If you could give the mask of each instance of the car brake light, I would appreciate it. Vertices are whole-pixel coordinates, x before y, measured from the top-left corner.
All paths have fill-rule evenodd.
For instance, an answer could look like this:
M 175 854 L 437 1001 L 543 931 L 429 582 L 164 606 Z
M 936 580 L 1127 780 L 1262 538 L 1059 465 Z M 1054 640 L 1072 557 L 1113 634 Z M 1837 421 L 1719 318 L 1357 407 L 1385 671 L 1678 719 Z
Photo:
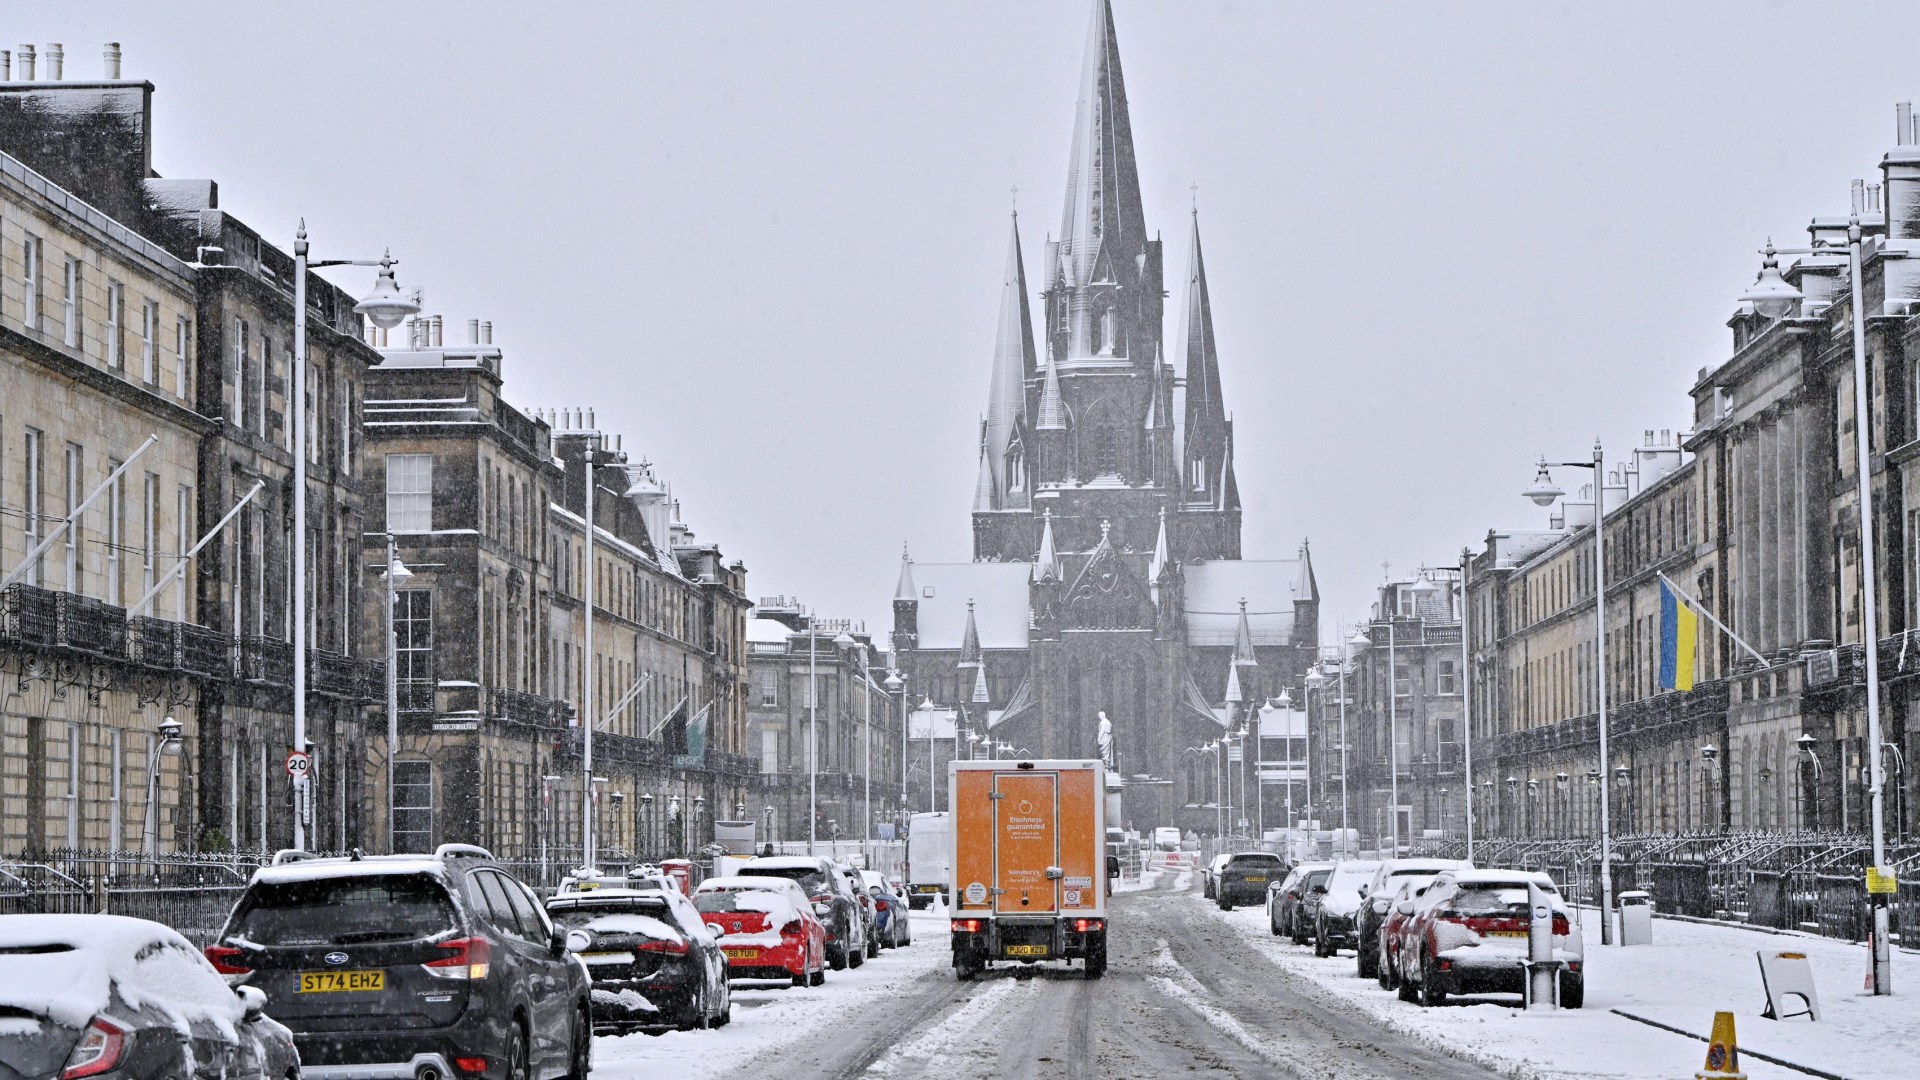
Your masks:
M 976 919 L 956 919 L 951 921 L 951 931 L 957 933 L 972 933 L 981 931 L 982 920 Z
M 61 1080 L 77 1080 L 107 1072 L 119 1065 L 126 1044 L 125 1033 L 121 1028 L 103 1019 L 94 1018 L 72 1051 L 61 1074 Z
M 214 945 L 204 949 L 204 954 L 218 973 L 225 975 L 237 975 L 250 974 L 253 969 L 230 962 L 243 956 L 242 950 L 234 947 Z
M 794 920 L 783 926 L 780 932 L 783 937 L 792 937 L 801 935 L 803 931 L 803 926 L 800 921 Z
M 1555 915 L 1552 921 L 1552 934 L 1558 936 L 1565 936 L 1569 934 L 1570 928 L 1568 920 L 1565 916 Z
M 484 1073 L 487 1068 L 487 1059 L 482 1056 L 458 1056 L 453 1059 L 454 1066 L 462 1072 L 475 1073 Z
M 1081 918 L 1074 921 L 1074 932 L 1085 933 L 1091 931 L 1100 931 L 1104 929 L 1104 921 L 1100 919 Z
M 688 942 L 682 939 L 676 938 L 671 940 L 663 939 L 648 939 L 635 946 L 636 951 L 655 952 L 677 955 L 687 954 L 689 947 Z
M 1439 970 L 1444 971 L 1451 971 L 1452 967 L 1452 961 L 1448 959 L 1441 959 L 1438 963 Z
M 438 943 L 437 948 L 450 951 L 452 955 L 442 959 L 428 962 L 422 965 L 429 975 L 443 979 L 483 980 L 489 975 L 491 944 L 483 937 L 465 937 Z

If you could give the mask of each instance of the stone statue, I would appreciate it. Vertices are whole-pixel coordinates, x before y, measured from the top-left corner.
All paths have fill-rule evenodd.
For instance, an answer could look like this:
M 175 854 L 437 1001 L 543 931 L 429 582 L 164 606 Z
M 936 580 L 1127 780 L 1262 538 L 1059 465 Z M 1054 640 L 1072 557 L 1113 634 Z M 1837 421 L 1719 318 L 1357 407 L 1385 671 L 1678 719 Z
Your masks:
M 1097 743 L 1100 757 L 1104 765 L 1108 768 L 1114 767 L 1113 752 L 1113 740 L 1112 725 L 1104 710 L 1098 712 L 1098 730 Z

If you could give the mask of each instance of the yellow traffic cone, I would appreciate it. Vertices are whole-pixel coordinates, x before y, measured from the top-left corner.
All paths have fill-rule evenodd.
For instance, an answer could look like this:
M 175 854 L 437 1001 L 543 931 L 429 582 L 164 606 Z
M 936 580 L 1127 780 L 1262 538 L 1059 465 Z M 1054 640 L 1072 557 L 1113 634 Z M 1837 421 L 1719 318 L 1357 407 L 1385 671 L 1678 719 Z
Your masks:
M 1739 1068 L 1737 1044 L 1733 1012 L 1727 1011 L 1716 1012 L 1704 1066 L 1696 1073 L 1695 1080 L 1746 1080 L 1746 1074 Z

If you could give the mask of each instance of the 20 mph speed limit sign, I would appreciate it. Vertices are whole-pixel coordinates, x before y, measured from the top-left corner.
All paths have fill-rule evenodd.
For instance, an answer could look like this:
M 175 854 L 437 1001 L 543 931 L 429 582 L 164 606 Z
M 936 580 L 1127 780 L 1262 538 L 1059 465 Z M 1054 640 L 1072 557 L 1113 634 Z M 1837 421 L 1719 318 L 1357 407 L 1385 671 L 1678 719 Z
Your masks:
M 306 776 L 310 769 L 311 762 L 310 757 L 307 753 L 299 751 L 293 751 L 288 754 L 285 763 L 286 771 L 290 777 L 298 778 Z

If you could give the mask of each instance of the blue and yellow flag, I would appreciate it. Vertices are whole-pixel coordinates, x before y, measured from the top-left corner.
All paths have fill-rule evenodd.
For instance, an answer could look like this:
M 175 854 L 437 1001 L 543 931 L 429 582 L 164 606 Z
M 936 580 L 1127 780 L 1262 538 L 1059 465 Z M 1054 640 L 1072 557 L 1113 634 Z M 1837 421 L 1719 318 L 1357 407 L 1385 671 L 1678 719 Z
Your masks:
M 1698 617 L 1663 581 L 1661 587 L 1660 643 L 1658 685 L 1662 688 L 1688 691 L 1692 689 L 1698 633 Z

